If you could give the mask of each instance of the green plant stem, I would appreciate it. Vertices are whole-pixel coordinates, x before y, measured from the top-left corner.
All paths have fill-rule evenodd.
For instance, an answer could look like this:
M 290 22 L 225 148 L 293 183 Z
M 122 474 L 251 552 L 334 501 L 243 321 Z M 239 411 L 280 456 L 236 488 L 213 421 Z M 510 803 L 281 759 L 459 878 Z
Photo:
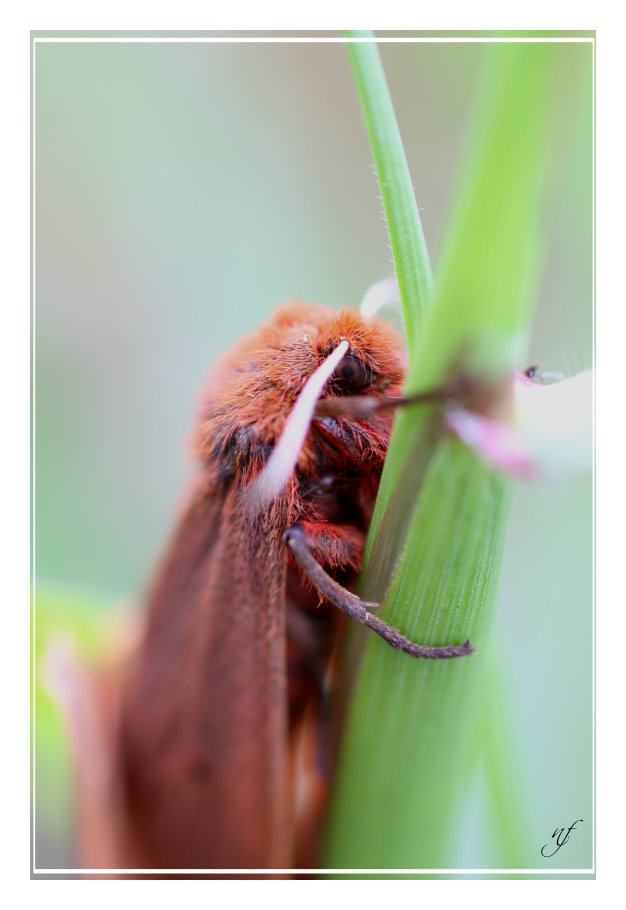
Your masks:
M 453 865 L 455 831 L 468 766 L 472 759 L 471 730 L 480 721 L 484 650 L 492 616 L 512 484 L 486 467 L 466 448 L 443 433 L 440 418 L 434 409 L 412 408 L 397 416 L 369 537 L 362 593 L 369 600 L 386 594 L 381 614 L 409 638 L 427 644 L 459 643 L 468 635 L 479 650 L 469 658 L 435 662 L 413 660 L 370 638 L 359 674 L 345 731 L 327 833 L 325 864 L 340 868 L 440 868 Z M 447 233 L 433 303 L 417 334 L 409 337 L 409 347 L 415 345 L 407 385 L 410 390 L 430 387 L 461 366 L 501 384 L 505 398 L 513 365 L 523 354 L 536 276 L 537 232 L 541 208 L 552 51 L 548 45 L 504 45 L 494 50 L 482 87 L 465 165 Z M 393 117 L 388 90 L 363 72 L 372 59 L 365 51 L 350 49 L 364 109 L 387 124 Z M 396 172 L 402 145 L 389 138 L 392 148 L 380 145 L 375 152 L 381 183 Z M 409 196 L 386 209 L 390 237 L 406 236 L 406 226 L 396 224 L 397 212 L 415 212 L 412 189 Z M 407 286 L 404 260 L 391 241 L 399 284 Z M 413 313 L 412 327 L 419 323 L 419 313 Z M 388 138 L 398 133 L 386 127 Z
M 396 270 L 405 323 L 409 354 L 415 351 L 421 319 L 432 299 L 433 283 L 430 261 L 413 191 L 409 170 L 377 46 L 374 42 L 362 43 L 348 43 L 347 48 L 353 71 L 377 173 L 394 262 L 402 264 L 402 268 Z M 372 37 L 372 32 L 346 32 L 347 37 Z

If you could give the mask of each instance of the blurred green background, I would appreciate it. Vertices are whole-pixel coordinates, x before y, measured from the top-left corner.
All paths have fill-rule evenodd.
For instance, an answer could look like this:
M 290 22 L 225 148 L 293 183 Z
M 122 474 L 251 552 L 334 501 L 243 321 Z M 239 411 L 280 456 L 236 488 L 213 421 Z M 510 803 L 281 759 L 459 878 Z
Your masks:
M 130 597 L 138 603 L 169 530 L 191 466 L 186 450 L 199 390 L 213 359 L 243 333 L 266 319 L 275 304 L 295 297 L 356 307 L 369 284 L 393 272 L 370 154 L 345 51 L 341 44 L 93 43 L 37 43 L 34 50 L 35 264 L 35 566 L 38 633 L 53 633 L 63 611 L 79 624 L 84 602 L 100 609 Z M 592 481 L 588 476 L 549 487 L 516 487 L 500 584 L 494 642 L 500 650 L 510 690 L 502 696 L 503 709 L 511 713 L 522 780 L 512 770 L 510 787 L 522 790 L 530 865 L 536 868 L 590 868 L 592 861 Z M 559 92 L 542 239 L 545 260 L 527 363 L 572 373 L 592 364 L 592 44 L 572 43 L 558 46 Z M 382 44 L 381 50 L 435 272 L 440 240 L 487 47 L 479 43 Z M 44 696 L 38 693 L 35 828 L 38 867 L 71 864 L 71 780 L 58 739 L 58 722 Z M 488 868 L 497 863 L 497 836 L 484 811 L 485 780 L 475 779 L 451 850 L 449 866 Z M 555 829 L 578 819 L 585 821 L 549 862 L 538 854 Z

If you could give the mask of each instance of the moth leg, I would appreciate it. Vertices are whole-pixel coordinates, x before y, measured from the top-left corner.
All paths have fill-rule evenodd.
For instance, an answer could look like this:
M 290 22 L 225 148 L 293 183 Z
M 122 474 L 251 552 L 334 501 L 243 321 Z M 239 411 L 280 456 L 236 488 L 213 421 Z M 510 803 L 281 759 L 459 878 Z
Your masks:
M 473 652 L 474 649 L 468 638 L 462 645 L 452 645 L 440 647 L 420 645 L 409 640 L 397 630 L 368 611 L 378 608 L 378 604 L 365 601 L 349 591 L 333 579 L 316 559 L 313 552 L 316 544 L 312 546 L 302 525 L 295 524 L 284 533 L 283 540 L 289 547 L 299 567 L 323 596 L 350 617 L 371 629 L 379 635 L 393 647 L 418 658 L 435 659 L 446 659 L 464 656 Z
M 302 521 L 294 525 L 303 535 L 312 554 L 330 569 L 343 569 L 350 568 L 358 572 L 361 568 L 366 536 L 362 530 L 353 525 L 338 525 L 330 523 L 307 521 Z
M 359 395 L 322 398 L 318 400 L 314 413 L 314 418 L 332 417 L 362 419 L 379 412 L 408 406 L 465 399 L 475 388 L 475 383 L 469 375 L 463 374 L 458 377 L 444 382 L 434 388 L 412 394 L 396 396 Z
M 298 528 L 305 540 L 310 553 L 322 569 L 352 569 L 357 573 L 361 570 L 363 552 L 365 545 L 366 535 L 361 529 L 352 525 L 337 525 L 330 523 L 302 521 L 293 526 Z M 361 601 L 370 610 L 377 610 L 381 606 L 377 603 Z M 317 590 L 321 592 L 321 588 L 316 584 Z M 341 590 L 348 590 L 339 584 Z

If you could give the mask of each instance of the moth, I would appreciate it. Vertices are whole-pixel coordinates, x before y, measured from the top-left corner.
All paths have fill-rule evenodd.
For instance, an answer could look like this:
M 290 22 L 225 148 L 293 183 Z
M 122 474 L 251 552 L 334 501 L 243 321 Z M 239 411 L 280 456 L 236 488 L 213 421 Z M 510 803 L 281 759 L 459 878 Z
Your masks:
M 385 323 L 350 310 L 336 312 L 319 305 L 296 303 L 278 309 L 269 323 L 241 341 L 215 364 L 205 386 L 193 439 L 197 471 L 148 599 L 148 627 L 122 701 L 121 766 L 129 824 L 145 865 L 158 868 L 219 869 L 291 868 L 314 865 L 316 840 L 327 784 L 328 689 L 329 665 L 348 616 L 363 623 L 394 646 L 417 658 L 457 658 L 473 651 L 469 642 L 432 648 L 413 643 L 376 616 L 376 604 L 365 603 L 353 593 L 388 444 L 394 408 L 418 399 L 402 398 L 405 361 L 400 339 Z M 447 396 L 450 390 L 440 389 L 420 397 L 425 401 Z

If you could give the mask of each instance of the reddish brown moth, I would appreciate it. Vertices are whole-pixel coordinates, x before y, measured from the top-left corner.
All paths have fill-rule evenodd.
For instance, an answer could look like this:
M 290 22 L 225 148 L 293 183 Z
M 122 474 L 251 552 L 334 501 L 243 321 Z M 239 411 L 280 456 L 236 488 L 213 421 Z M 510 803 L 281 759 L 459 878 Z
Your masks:
M 450 658 L 470 653 L 470 643 L 430 649 L 410 642 L 372 613 L 377 605 L 364 603 L 349 590 L 356 579 L 388 444 L 393 407 L 401 403 L 404 358 L 398 337 L 382 321 L 366 321 L 358 312 L 298 303 L 279 309 L 269 323 L 239 343 L 215 365 L 207 381 L 194 438 L 197 473 L 149 598 L 147 630 L 123 697 L 120 754 L 126 813 L 141 864 L 152 868 L 225 869 L 289 868 L 315 865 L 316 834 L 326 786 L 327 668 L 348 613 L 384 637 L 390 644 L 417 657 Z M 334 371 L 313 396 L 309 429 L 295 442 L 286 426 L 306 383 L 327 362 Z M 293 468 L 274 464 L 291 445 Z

